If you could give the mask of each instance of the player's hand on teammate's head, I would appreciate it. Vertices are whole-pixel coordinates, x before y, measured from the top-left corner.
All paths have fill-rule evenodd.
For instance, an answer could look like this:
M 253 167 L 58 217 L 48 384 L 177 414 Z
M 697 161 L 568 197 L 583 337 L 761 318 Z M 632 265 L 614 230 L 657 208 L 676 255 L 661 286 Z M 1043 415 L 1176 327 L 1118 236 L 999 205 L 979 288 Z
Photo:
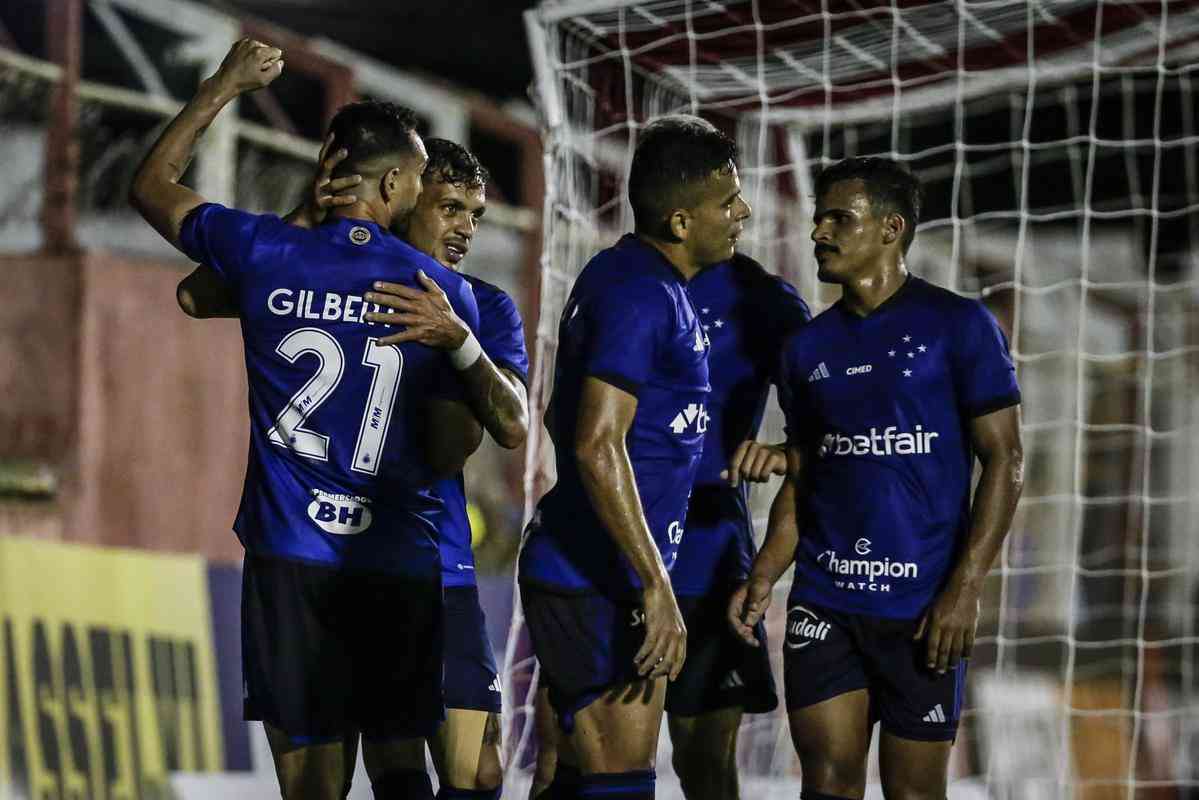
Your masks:
M 335 168 L 349 156 L 346 148 L 333 149 L 334 137 L 330 132 L 324 143 L 318 158 L 318 166 L 313 185 L 309 207 L 309 215 L 317 225 L 322 222 L 329 209 L 354 204 L 357 200 L 357 196 L 347 191 L 362 182 L 362 177 L 359 173 L 336 178 L 331 177 Z
M 731 486 L 736 487 L 743 480 L 754 482 L 764 482 L 774 475 L 783 476 L 787 474 L 787 454 L 785 446 L 767 444 L 747 439 L 739 445 L 732 457 L 728 468 L 721 473 L 722 479 L 728 480 Z
M 640 676 L 654 679 L 665 676 L 672 681 L 676 679 L 686 659 L 686 647 L 687 631 L 670 583 L 666 582 L 643 590 L 645 640 L 634 658 L 634 664 Z
M 236 42 L 225 57 L 213 78 L 222 88 L 237 93 L 252 91 L 267 86 L 281 75 L 284 65 L 283 54 L 281 49 L 247 37 Z
M 760 644 L 755 635 L 754 628 L 763 617 L 771 602 L 772 585 L 765 578 L 752 578 L 736 589 L 730 599 L 727 618 L 734 633 L 747 644 L 759 648 Z
M 385 282 L 375 282 L 373 291 L 364 296 L 364 300 L 394 311 L 392 312 L 369 312 L 363 318 L 369 322 L 405 326 L 405 330 L 379 339 L 380 345 L 416 342 L 438 349 L 453 350 L 462 346 L 470 332 L 468 326 L 458 317 L 441 287 L 421 270 L 416 273 L 423 289 Z

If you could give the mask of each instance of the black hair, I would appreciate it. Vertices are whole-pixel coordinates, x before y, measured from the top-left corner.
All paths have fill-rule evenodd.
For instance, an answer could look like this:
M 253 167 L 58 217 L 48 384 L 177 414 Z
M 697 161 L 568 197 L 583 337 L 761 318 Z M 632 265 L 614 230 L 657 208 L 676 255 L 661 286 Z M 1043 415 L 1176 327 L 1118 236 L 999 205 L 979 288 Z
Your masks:
M 445 183 L 468 189 L 485 189 L 490 177 L 489 172 L 471 152 L 457 143 L 442 138 L 429 138 L 424 140 L 428 155 L 428 160 L 424 173 L 425 182 Z
M 333 134 L 335 147 L 348 149 L 348 157 L 335 168 L 334 175 L 339 176 L 359 172 L 361 166 L 382 155 L 396 153 L 410 154 L 415 152 L 412 134 L 416 131 L 419 119 L 413 110 L 391 102 L 375 101 L 362 101 L 343 106 L 332 119 L 328 131 Z
M 876 157 L 856 157 L 848 158 L 824 168 L 815 178 L 815 194 L 817 199 L 823 196 L 833 184 L 845 181 L 858 180 L 862 182 L 874 215 L 879 217 L 896 212 L 904 218 L 906 224 L 901 244 L 905 255 L 913 240 L 920 217 L 923 199 L 923 191 L 919 180 L 906 165 L 891 159 Z
M 738 153 L 736 143 L 706 120 L 688 115 L 675 115 L 660 118 L 647 125 L 638 140 L 630 167 L 628 192 L 636 230 L 668 241 L 673 239 L 667 218 L 672 210 L 689 205 L 686 192 L 718 171 L 728 171 L 735 165 Z

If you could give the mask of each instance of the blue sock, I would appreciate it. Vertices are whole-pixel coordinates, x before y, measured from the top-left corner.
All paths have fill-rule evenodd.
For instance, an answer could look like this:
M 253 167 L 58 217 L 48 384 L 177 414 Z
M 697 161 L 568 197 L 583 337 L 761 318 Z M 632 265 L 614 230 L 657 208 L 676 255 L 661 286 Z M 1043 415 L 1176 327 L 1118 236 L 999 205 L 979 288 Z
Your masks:
M 434 800 L 431 781 L 427 773 L 423 770 L 389 770 L 378 780 L 372 781 L 372 790 L 376 800 Z
M 583 775 L 578 795 L 581 800 L 653 800 L 655 792 L 655 784 L 656 774 L 652 769 L 627 772 Z
M 578 799 L 582 777 L 577 767 L 560 761 L 556 765 L 554 778 L 550 785 L 538 796 L 536 800 L 574 800 Z
M 437 800 L 499 800 L 501 793 L 502 785 L 491 789 L 463 789 L 447 786 L 443 784 L 436 796 Z
M 805 789 L 801 792 L 801 796 L 800 800 L 852 800 L 849 798 L 845 798 L 838 796 L 831 795 L 811 790 Z

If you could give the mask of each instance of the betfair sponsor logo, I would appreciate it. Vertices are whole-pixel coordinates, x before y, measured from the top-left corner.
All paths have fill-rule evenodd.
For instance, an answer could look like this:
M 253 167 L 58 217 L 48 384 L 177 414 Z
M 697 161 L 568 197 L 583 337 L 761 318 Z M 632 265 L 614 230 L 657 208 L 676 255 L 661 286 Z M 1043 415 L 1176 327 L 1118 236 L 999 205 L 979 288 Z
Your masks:
M 922 425 L 917 425 L 914 432 L 902 432 L 895 426 L 888 426 L 882 429 L 871 427 L 866 433 L 850 435 L 834 433 L 826 434 L 819 450 L 820 457 L 860 455 L 888 456 L 897 455 L 927 455 L 933 452 L 934 440 L 940 436 L 939 432 L 923 430 Z

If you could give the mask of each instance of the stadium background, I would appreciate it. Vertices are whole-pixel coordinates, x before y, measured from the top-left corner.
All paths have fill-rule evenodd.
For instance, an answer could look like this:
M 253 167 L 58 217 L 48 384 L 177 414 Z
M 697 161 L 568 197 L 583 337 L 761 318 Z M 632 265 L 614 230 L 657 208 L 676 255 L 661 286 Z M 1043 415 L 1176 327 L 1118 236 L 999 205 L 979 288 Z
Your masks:
M 229 530 L 245 464 L 245 383 L 237 323 L 187 320 L 175 307 L 173 287 L 188 267 L 125 205 L 134 166 L 163 124 L 238 37 L 248 33 L 286 48 L 287 72 L 269 92 L 249 95 L 211 127 L 189 177 L 207 196 L 256 211 L 287 211 L 306 188 L 324 119 L 352 97 L 390 98 L 416 108 L 427 132 L 468 144 L 493 171 L 489 213 L 467 264 L 519 300 L 534 358 L 533 407 L 543 403 L 557 308 L 583 259 L 629 224 L 620 189 L 632 133 L 650 113 L 700 110 L 739 138 L 754 215 L 749 251 L 793 280 L 818 309 L 835 299 L 815 283 L 807 240 L 809 167 L 853 153 L 896 152 L 929 181 L 930 208 L 911 262 L 916 273 L 987 301 L 1012 338 L 1024 390 L 1028 482 L 1012 535 L 990 584 L 951 797 L 1175 799 L 1196 796 L 1199 711 L 1195 703 L 1199 448 L 1194 447 L 1199 334 L 1194 273 L 1199 261 L 1199 142 L 1192 79 L 1199 38 L 1194 2 L 846 3 L 741 1 L 548 2 L 522 22 L 523 4 L 474 2 L 379 10 L 362 1 L 248 0 L 217 5 L 186 0 L 8 0 L 0 6 L 0 298 L 0 797 L 263 797 L 274 783 L 261 735 L 241 722 L 237 630 L 239 544 Z M 512 560 L 527 506 L 551 478 L 540 428 L 521 459 L 489 446 L 468 468 L 484 604 L 509 690 L 510 795 L 519 797 L 532 746 L 524 695 L 535 676 L 511 593 Z M 747 721 L 740 755 L 747 796 L 796 796 L 797 771 L 781 716 Z M 663 737 L 661 794 L 672 797 L 668 739 Z

